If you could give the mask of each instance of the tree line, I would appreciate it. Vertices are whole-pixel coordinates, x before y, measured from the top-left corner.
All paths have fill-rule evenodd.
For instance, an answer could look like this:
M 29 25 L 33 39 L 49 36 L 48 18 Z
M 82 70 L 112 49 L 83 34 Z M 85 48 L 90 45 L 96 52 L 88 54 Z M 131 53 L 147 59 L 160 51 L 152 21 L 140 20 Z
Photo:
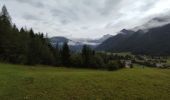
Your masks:
M 72 53 L 67 43 L 63 44 L 62 48 L 59 48 L 57 44 L 55 48 L 50 44 L 50 43 L 47 37 L 44 36 L 43 33 L 36 33 L 32 30 L 34 29 L 29 29 L 29 30 L 25 28 L 18 29 L 15 24 L 13 24 L 10 16 L 5 6 L 3 6 L 0 15 L 0 61 L 3 62 L 7 62 L 16 64 L 20 64 L 33 65 L 40 64 L 58 66 L 74 67 L 81 68 L 89 68 L 100 69 L 104 69 L 108 68 L 113 70 L 117 69 L 122 68 L 122 66 L 119 62 L 119 58 L 121 58 L 120 56 L 112 55 L 108 55 L 105 53 L 100 53 L 96 52 L 88 46 L 84 44 L 82 51 L 79 53 Z

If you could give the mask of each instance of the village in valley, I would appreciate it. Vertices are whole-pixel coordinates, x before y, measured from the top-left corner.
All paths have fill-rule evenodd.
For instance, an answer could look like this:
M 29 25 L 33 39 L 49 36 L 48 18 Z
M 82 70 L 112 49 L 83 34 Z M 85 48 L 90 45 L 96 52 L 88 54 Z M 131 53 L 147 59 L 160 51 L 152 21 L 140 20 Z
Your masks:
M 107 53 L 107 55 L 112 56 L 113 60 L 119 60 L 119 61 L 125 69 L 126 68 L 133 68 L 134 64 L 137 64 L 142 66 L 143 68 L 147 66 L 147 67 L 160 68 L 165 69 L 163 68 L 168 69 L 170 68 L 170 64 L 169 61 L 170 61 L 169 57 L 163 56 L 156 56 L 140 55 L 134 55 L 130 53 Z

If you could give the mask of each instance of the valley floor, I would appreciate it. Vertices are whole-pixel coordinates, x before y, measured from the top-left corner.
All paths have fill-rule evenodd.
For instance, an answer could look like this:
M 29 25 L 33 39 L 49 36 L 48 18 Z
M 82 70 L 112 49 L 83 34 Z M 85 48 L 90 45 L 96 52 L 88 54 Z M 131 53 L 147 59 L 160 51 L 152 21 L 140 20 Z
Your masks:
M 44 66 L 39 66 L 35 67 L 18 65 L 2 64 L 1 62 L 0 67 L 0 99 L 3 100 L 97 100 L 154 100 L 169 100 L 170 96 L 170 70 L 168 69 L 144 68 L 144 69 L 140 66 L 136 65 L 134 69 L 124 69 L 117 71 L 112 72 L 96 70 L 78 69 L 57 68 Z

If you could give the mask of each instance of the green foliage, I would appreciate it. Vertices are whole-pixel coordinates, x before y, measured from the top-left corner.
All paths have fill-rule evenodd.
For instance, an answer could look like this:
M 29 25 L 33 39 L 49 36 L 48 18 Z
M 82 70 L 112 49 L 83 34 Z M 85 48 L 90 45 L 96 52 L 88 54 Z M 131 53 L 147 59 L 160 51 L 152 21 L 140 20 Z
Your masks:
M 90 61 L 91 61 L 90 64 L 92 68 L 97 69 L 104 69 L 105 64 L 102 57 L 101 56 L 96 54 L 96 55 L 92 57 Z
M 61 53 L 62 61 L 63 65 L 68 66 L 69 66 L 70 62 L 70 56 L 71 56 L 69 47 L 67 43 L 65 42 L 62 48 Z
M 9 14 L 5 5 L 2 7 L 2 12 L 0 14 L 1 21 L 2 21 L 4 25 L 11 26 L 12 26 L 11 23 L 11 18 Z
M 34 33 L 34 32 L 32 28 L 30 31 L 28 31 L 22 27 L 20 31 L 19 30 L 14 23 L 14 26 L 11 21 L 11 18 L 5 6 L 3 6 L 2 11 L 0 15 L 0 55 L 0 59 L 1 61 L 14 63 L 21 64 L 27 64 L 31 65 L 38 64 L 48 64 L 53 65 L 55 62 L 55 58 L 53 53 L 51 49 L 52 47 L 44 37 L 42 33 Z
M 92 60 L 95 53 L 94 52 L 89 46 L 85 45 L 84 44 L 82 51 L 82 55 L 81 53 L 83 61 L 83 66 L 90 67 L 91 65 Z
M 75 54 L 71 56 L 71 65 L 75 67 L 79 68 L 83 66 L 83 60 L 80 54 Z
M 122 67 L 121 66 L 121 65 L 119 61 L 109 61 L 107 65 L 107 67 L 108 71 L 112 71 L 117 70 Z

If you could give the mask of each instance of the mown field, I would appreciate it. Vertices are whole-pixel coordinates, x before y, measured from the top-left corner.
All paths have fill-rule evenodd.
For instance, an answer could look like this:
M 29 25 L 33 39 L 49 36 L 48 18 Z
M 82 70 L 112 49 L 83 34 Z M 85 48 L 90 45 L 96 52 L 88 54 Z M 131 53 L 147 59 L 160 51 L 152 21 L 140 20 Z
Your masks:
M 169 100 L 170 96 L 170 70 L 166 69 L 146 68 L 143 69 L 141 66 L 137 66 L 133 69 L 124 69 L 117 71 L 112 72 L 96 70 L 78 69 L 56 68 L 44 66 L 36 66 L 36 67 L 17 65 L 4 64 L 0 64 L 0 100 Z

